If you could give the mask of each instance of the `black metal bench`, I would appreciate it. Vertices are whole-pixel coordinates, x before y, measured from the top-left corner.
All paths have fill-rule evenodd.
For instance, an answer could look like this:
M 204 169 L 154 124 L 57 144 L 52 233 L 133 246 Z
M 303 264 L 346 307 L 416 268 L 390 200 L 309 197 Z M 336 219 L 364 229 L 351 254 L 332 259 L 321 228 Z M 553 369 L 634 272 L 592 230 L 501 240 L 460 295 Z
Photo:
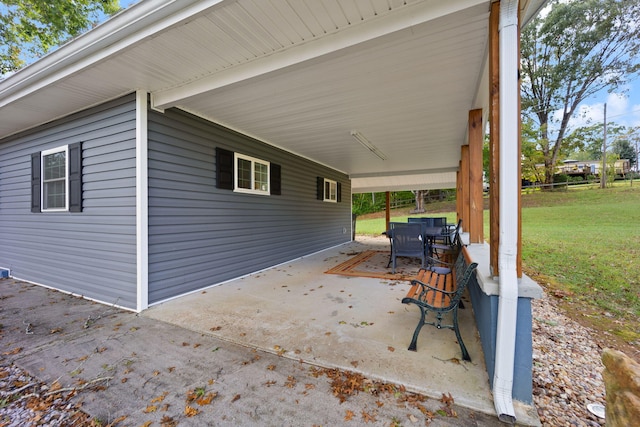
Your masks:
M 478 263 L 472 263 L 467 265 L 464 251 L 460 249 L 455 264 L 442 267 L 436 267 L 432 266 L 426 269 L 421 269 L 415 279 L 410 282 L 412 286 L 402 302 L 404 304 L 412 303 L 417 305 L 422 313 L 408 350 L 416 351 L 417 338 L 423 325 L 428 324 L 434 326 L 439 329 L 444 328 L 453 329 L 461 349 L 463 360 L 471 361 L 459 331 L 457 314 L 458 308 L 462 308 L 461 297 Z M 451 325 L 442 323 L 443 314 L 451 312 L 453 317 Z M 430 311 L 435 313 L 436 320 L 432 321 L 426 321 L 426 316 Z

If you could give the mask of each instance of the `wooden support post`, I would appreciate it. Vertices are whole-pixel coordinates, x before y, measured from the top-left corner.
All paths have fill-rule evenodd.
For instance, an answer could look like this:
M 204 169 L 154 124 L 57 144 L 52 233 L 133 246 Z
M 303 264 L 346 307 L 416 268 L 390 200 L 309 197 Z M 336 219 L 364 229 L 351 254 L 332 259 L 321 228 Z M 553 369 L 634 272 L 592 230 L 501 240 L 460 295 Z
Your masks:
M 489 202 L 490 218 L 489 222 L 490 232 L 489 242 L 490 246 L 490 268 L 493 276 L 499 276 L 498 261 L 498 253 L 500 240 L 499 235 L 500 231 L 499 222 L 499 164 L 500 160 L 499 155 L 500 134 L 499 129 L 500 119 L 499 104 L 499 41 L 498 32 L 500 9 L 500 2 L 493 2 L 491 6 L 489 36 L 489 95 L 490 99 L 489 108 L 490 139 L 489 146 Z
M 483 210 L 484 206 L 483 197 L 483 164 L 482 157 L 484 133 L 482 127 L 482 108 L 469 111 L 468 129 L 469 147 L 469 183 L 470 211 L 468 227 L 469 239 L 469 243 L 480 243 L 484 242 L 483 225 Z
M 385 226 L 386 226 L 385 230 L 389 230 L 390 216 L 390 193 L 388 190 L 385 194 Z
M 470 207 L 469 174 L 469 146 L 464 144 L 461 148 L 461 165 L 460 169 L 461 183 L 461 192 L 460 194 L 462 202 L 462 227 L 465 231 L 469 231 L 470 219 Z
M 462 219 L 462 192 L 461 171 L 460 173 L 461 166 L 461 162 L 459 162 L 459 167 L 456 173 L 456 213 L 457 215 L 456 222 Z
M 499 66 L 500 62 L 499 51 L 499 38 L 498 33 L 500 10 L 500 1 L 491 3 L 491 9 L 489 23 L 489 89 L 490 105 L 489 109 L 490 137 L 489 149 L 490 153 L 489 175 L 490 235 L 489 241 L 490 245 L 490 266 L 493 276 L 499 276 L 498 259 L 498 253 L 500 242 L 499 206 L 500 194 L 499 178 L 500 152 L 500 104 L 499 100 L 500 94 L 499 88 L 500 80 Z M 518 278 L 522 277 L 522 232 L 521 209 L 521 192 L 518 192 L 518 226 L 516 270 Z M 521 121 L 518 120 L 518 152 L 521 153 Z M 518 180 L 521 176 L 521 165 L 518 163 Z M 518 97 L 518 110 L 520 110 L 520 102 Z

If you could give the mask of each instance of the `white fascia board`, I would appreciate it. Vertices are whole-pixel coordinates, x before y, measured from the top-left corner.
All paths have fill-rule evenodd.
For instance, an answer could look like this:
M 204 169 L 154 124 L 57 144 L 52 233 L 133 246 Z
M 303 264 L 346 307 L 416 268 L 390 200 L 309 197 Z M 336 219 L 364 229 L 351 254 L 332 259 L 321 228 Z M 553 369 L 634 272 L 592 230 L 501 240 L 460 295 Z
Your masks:
M 343 49 L 377 38 L 410 28 L 462 10 L 486 3 L 486 0 L 464 0 L 460 1 L 432 2 L 421 2 L 403 9 L 392 15 L 375 18 L 361 24 L 346 28 L 335 33 L 294 46 L 282 51 L 222 71 L 178 87 L 152 93 L 152 108 L 162 110 L 176 106 L 192 97 L 227 86 L 301 63 Z
M 456 187 L 456 171 L 431 172 L 426 172 L 421 174 L 409 173 L 394 175 L 386 175 L 351 177 L 351 183 L 352 193 L 363 193 L 393 191 L 427 190 L 434 189 L 447 189 Z
M 44 57 L 0 82 L 0 108 L 52 84 L 113 55 L 147 38 L 224 2 L 226 0 L 147 0 L 142 1 L 119 13 L 94 29 L 80 36 Z

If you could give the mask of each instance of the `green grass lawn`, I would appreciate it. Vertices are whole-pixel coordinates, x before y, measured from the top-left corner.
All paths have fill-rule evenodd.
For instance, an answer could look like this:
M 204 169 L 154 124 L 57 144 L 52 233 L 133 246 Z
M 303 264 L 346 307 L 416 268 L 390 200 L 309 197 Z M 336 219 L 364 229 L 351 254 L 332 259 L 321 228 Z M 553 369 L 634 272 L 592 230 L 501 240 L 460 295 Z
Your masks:
M 618 328 L 613 331 L 628 341 L 640 340 L 640 329 L 630 327 L 639 325 L 640 309 L 640 182 L 634 182 L 632 187 L 628 181 L 603 190 L 593 186 L 573 188 L 552 193 L 536 192 L 523 195 L 522 224 L 523 266 L 526 272 L 552 289 L 567 292 L 569 300 L 573 300 L 589 307 L 594 314 L 625 321 L 629 328 Z M 380 234 L 385 228 L 384 217 L 365 219 L 358 218 L 356 228 L 358 234 Z M 431 212 L 422 216 L 446 216 L 450 222 L 455 222 L 455 206 L 449 205 L 450 212 L 435 214 L 441 207 L 427 204 L 427 209 Z M 407 221 L 406 209 L 403 215 L 392 213 L 392 221 Z M 488 211 L 485 211 L 485 237 L 488 238 Z

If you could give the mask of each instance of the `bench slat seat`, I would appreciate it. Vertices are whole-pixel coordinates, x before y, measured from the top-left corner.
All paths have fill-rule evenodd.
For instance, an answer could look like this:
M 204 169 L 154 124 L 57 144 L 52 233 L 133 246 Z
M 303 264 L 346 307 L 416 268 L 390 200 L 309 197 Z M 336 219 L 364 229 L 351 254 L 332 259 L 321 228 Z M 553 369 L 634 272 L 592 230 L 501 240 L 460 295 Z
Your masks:
M 461 300 L 462 294 L 477 266 L 477 262 L 467 265 L 464 253 L 461 249 L 453 268 L 445 267 L 432 267 L 420 270 L 416 278 L 411 281 L 411 288 L 401 302 L 405 304 L 415 304 L 420 308 L 421 316 L 408 349 L 412 351 L 416 351 L 418 335 L 423 325 L 428 324 L 440 328 L 454 329 L 464 360 L 471 361 L 459 331 L 457 315 L 458 308 L 463 308 Z M 442 324 L 442 315 L 450 312 L 453 314 L 453 325 Z M 434 312 L 436 319 L 432 321 L 426 321 L 428 312 Z

